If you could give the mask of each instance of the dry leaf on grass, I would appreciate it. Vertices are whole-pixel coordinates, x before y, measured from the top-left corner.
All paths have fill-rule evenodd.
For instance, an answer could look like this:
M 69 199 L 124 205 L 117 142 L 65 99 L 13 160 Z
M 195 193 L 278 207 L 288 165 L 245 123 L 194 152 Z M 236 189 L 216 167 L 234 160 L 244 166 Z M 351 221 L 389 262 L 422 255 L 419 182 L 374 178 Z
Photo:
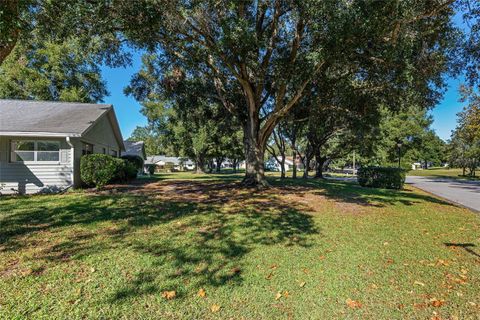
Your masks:
M 362 304 L 358 301 L 353 300 L 349 298 L 346 300 L 346 304 L 349 305 L 347 306 L 353 309 L 360 308 L 362 307 Z
M 300 285 L 300 287 L 304 287 L 306 284 L 306 282 L 302 282 L 298 285 Z
M 213 304 L 210 309 L 211 311 L 211 312 L 215 313 L 219 311 L 221 307 L 219 305 L 215 304 Z
M 206 292 L 202 287 L 200 290 L 199 288 L 198 295 L 199 297 L 203 297 L 202 298 L 206 296 Z
M 275 300 L 279 300 L 282 296 L 282 293 L 281 292 L 277 292 L 275 296 Z
M 163 291 L 162 293 L 162 297 L 168 300 L 170 300 L 176 297 L 176 291 Z
M 445 302 L 446 301 L 439 299 L 434 298 L 430 299 L 430 305 L 434 307 L 441 307 Z
M 425 286 L 425 284 L 419 281 L 415 281 L 414 284 L 414 285 Z

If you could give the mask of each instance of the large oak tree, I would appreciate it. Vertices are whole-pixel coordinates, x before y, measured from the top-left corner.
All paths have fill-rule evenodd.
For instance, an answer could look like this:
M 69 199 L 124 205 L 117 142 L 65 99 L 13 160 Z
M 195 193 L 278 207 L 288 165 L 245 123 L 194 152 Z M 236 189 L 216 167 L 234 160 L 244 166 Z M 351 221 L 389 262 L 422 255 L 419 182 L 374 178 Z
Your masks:
M 264 184 L 264 154 L 267 141 L 278 122 L 289 113 L 308 92 L 315 79 L 331 70 L 340 70 L 336 77 L 341 78 L 343 74 L 354 77 L 358 85 L 372 90 L 377 88 L 379 96 L 385 83 L 397 89 L 395 93 L 400 97 L 403 93 L 433 97 L 437 93 L 428 88 L 442 82 L 438 76 L 444 70 L 446 57 L 444 45 L 451 38 L 450 5 L 453 1 L 325 1 L 312 0 L 306 1 L 182 1 L 153 1 L 143 0 L 141 7 L 132 4 L 124 10 L 127 17 L 138 17 L 128 22 L 137 26 L 124 34 L 137 45 L 148 47 L 158 53 L 159 59 L 188 73 L 199 73 L 214 84 L 216 97 L 230 113 L 237 117 L 243 126 L 246 161 L 247 165 L 245 183 L 253 185 Z M 415 87 L 419 88 L 416 92 L 408 89 Z M 235 98 L 241 95 L 242 102 Z

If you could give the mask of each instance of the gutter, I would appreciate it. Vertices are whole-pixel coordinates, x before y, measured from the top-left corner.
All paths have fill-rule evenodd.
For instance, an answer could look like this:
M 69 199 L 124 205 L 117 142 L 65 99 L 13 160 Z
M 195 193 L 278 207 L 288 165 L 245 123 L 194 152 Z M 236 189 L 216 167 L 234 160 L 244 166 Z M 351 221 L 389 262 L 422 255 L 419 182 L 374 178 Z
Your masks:
M 71 141 L 69 136 L 67 136 L 66 139 L 67 144 L 70 146 L 71 157 L 70 161 L 71 169 L 72 167 L 71 178 L 72 186 L 76 185 L 75 184 L 74 177 L 75 176 L 74 173 L 75 168 L 74 167 L 74 146 Z

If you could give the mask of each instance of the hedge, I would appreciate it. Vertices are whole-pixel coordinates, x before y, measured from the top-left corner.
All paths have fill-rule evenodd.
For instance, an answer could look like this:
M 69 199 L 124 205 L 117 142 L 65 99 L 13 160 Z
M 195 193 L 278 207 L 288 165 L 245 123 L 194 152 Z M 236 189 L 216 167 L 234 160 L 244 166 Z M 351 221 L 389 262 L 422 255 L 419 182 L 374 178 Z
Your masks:
M 143 168 L 144 163 L 144 159 L 141 157 L 137 155 L 123 155 L 121 158 L 133 164 L 137 170 L 142 170 Z
M 80 166 L 80 173 L 82 181 L 87 185 L 101 188 L 111 182 L 125 182 L 137 177 L 137 169 L 131 162 L 118 158 L 103 154 L 91 154 L 89 155 L 82 156 Z
M 400 168 L 390 167 L 363 167 L 358 170 L 357 176 L 358 182 L 361 186 L 366 187 L 380 188 L 395 189 L 402 189 L 405 181 L 405 170 Z

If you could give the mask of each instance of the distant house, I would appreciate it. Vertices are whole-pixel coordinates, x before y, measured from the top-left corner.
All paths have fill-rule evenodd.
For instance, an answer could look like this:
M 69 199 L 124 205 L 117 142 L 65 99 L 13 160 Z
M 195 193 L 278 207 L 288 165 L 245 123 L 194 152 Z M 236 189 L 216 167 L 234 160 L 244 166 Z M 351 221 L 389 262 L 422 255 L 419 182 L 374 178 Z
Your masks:
M 148 159 L 147 158 L 145 150 L 145 146 L 143 141 L 130 141 L 126 140 L 127 141 L 124 141 L 125 150 L 121 154 L 122 156 L 129 155 L 138 156 L 142 158 L 144 160 Z
M 195 170 L 195 164 L 189 159 L 181 157 L 170 157 L 162 155 L 157 155 L 155 156 L 150 156 L 146 158 L 145 165 L 145 172 L 148 172 L 150 167 L 154 167 L 155 172 L 167 171 L 172 170 L 176 171 Z
M 112 105 L 102 104 L 72 103 L 37 101 L 9 100 L 0 100 L 0 194 L 17 193 L 23 194 L 63 190 L 71 186 L 77 186 L 81 185 L 80 174 L 80 159 L 82 155 L 96 153 L 108 154 L 117 157 L 125 150 L 123 140 L 114 110 Z
M 285 165 L 285 171 L 288 171 L 293 170 L 294 162 L 298 170 L 303 168 L 303 164 L 300 158 L 298 156 L 297 159 L 293 160 L 293 157 L 289 156 L 288 156 L 286 157 L 285 158 L 285 162 L 284 167 Z M 277 161 L 275 157 L 270 157 L 265 163 L 265 167 L 267 170 L 276 171 L 281 171 L 281 166 L 280 162 Z

